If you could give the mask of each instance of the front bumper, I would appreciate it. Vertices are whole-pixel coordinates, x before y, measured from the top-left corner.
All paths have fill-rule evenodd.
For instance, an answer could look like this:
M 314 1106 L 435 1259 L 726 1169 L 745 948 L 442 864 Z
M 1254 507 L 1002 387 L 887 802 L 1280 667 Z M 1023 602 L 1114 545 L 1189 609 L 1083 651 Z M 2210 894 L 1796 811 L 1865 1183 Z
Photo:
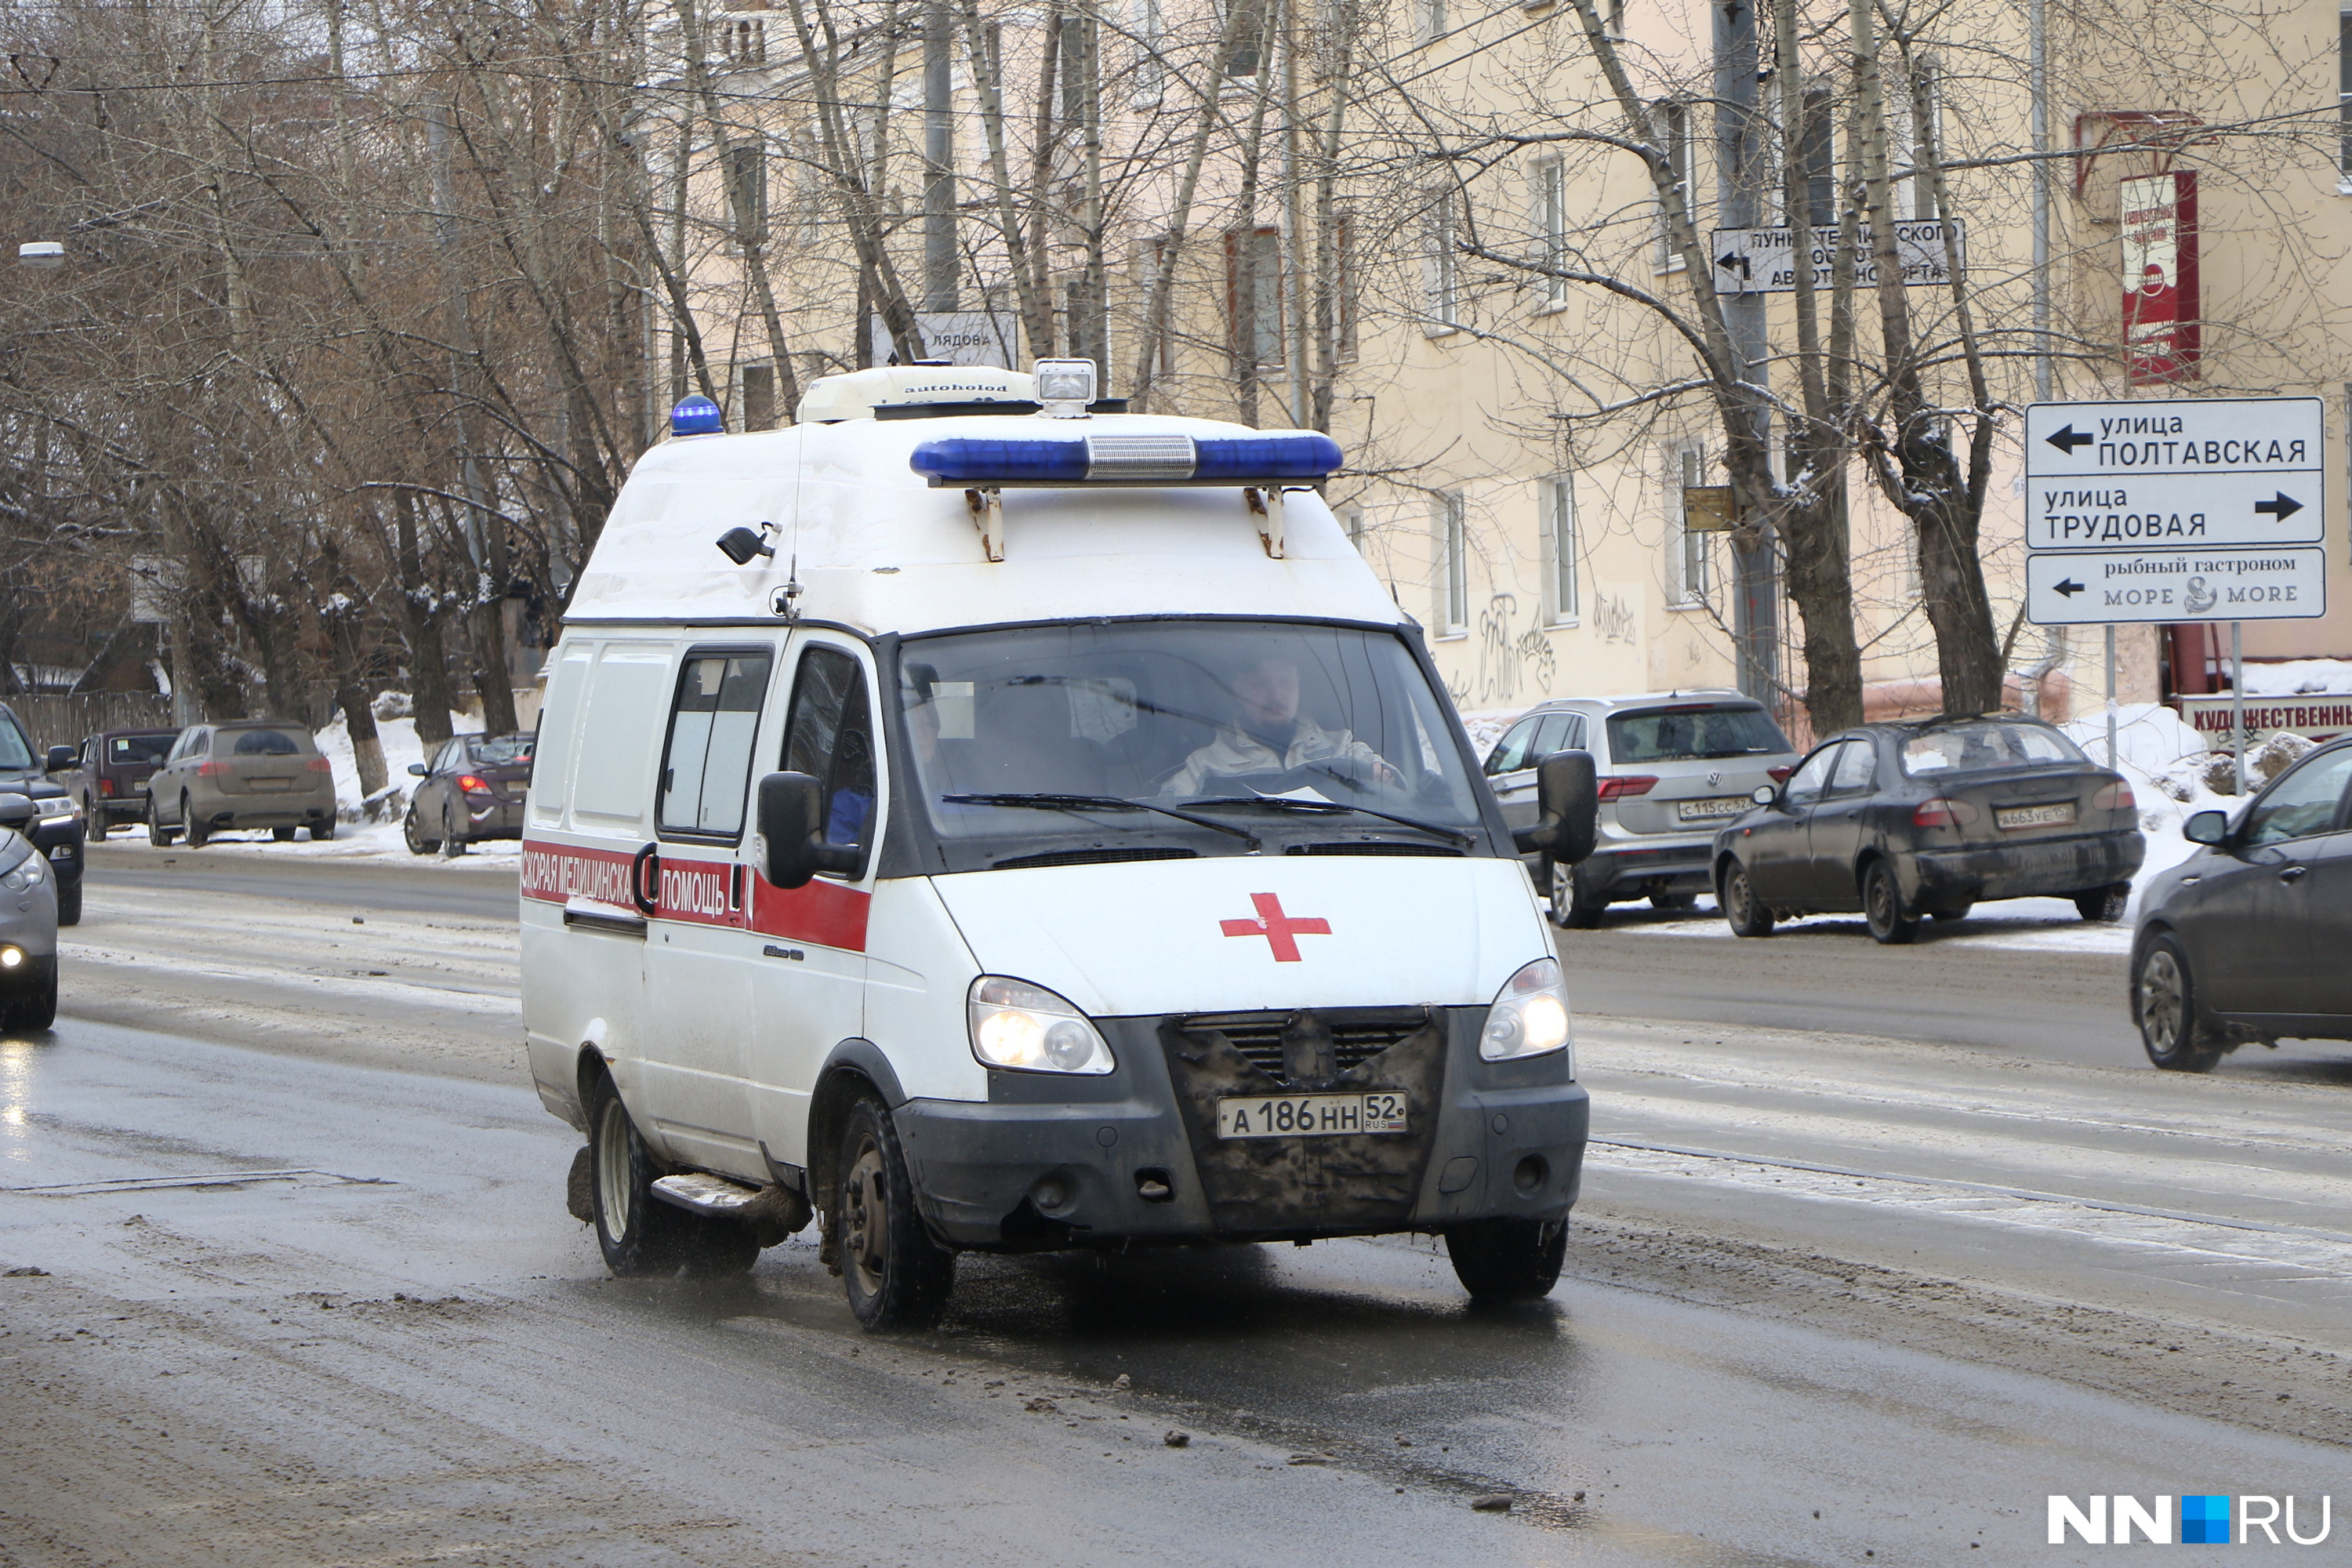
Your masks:
M 1442 1091 L 1410 1112 L 1429 1132 L 1415 1140 L 1409 1171 L 1388 1161 L 1400 1194 L 1392 1205 L 1356 1201 L 1344 1190 L 1372 1161 L 1362 1147 L 1380 1139 L 1348 1137 L 1264 1141 L 1281 1182 L 1235 1189 L 1228 1152 L 1183 1111 L 1159 1018 L 1097 1019 L 1119 1066 L 1098 1079 L 992 1071 L 989 1103 L 911 1100 L 893 1113 L 922 1210 L 938 1233 L 959 1247 L 1023 1251 L 1144 1240 L 1276 1240 L 1441 1228 L 1489 1216 L 1564 1219 L 1578 1194 L 1590 1109 L 1586 1090 L 1567 1078 L 1565 1053 L 1513 1063 L 1486 1063 L 1475 1051 L 1485 1007 L 1434 1009 L 1444 1037 Z
M 53 963 L 57 952 L 58 935 L 57 880 L 53 877 L 30 889 L 19 891 L 0 890 L 0 947 L 17 948 L 35 963 L 5 982 L 36 984 L 41 972 L 37 966 Z
M 2145 858 L 2145 840 L 2136 829 L 1953 851 L 1922 851 L 1896 858 L 1899 881 L 1906 902 L 1917 909 L 1932 909 L 1983 900 L 2042 896 L 2065 896 L 2128 882 Z

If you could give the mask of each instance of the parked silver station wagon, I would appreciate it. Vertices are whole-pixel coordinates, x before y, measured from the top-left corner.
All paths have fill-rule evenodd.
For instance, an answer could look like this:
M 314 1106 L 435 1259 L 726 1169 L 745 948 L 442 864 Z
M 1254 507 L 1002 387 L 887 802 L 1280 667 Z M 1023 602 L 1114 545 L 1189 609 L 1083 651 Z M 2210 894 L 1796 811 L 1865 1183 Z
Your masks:
M 1596 762 L 1599 800 L 1598 840 L 1591 857 L 1571 868 L 1534 856 L 1528 858 L 1557 924 L 1580 928 L 1598 926 L 1609 904 L 1645 897 L 1659 910 L 1686 909 L 1709 889 L 1714 835 L 1724 823 L 1748 811 L 1755 789 L 1786 781 L 1800 759 L 1768 710 L 1757 700 L 1729 690 L 1696 690 L 1616 697 L 1563 699 L 1540 705 L 1517 721 L 1489 752 L 1484 768 L 1512 827 L 1532 826 L 1537 819 L 1537 763 L 1561 751 L 1588 751 Z

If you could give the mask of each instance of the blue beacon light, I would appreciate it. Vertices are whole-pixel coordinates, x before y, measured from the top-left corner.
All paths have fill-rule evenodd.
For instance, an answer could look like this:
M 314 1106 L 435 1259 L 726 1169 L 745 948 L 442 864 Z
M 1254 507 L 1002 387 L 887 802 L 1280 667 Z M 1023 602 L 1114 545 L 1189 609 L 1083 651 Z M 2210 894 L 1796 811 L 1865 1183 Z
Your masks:
M 710 399 L 698 394 L 684 398 L 674 405 L 671 416 L 672 436 L 684 437 L 724 433 L 725 418 L 721 409 Z
M 1191 463 L 1183 464 L 1175 452 L 1155 450 L 1148 456 L 1125 450 L 1118 438 L 948 438 L 920 443 L 910 455 L 910 468 L 940 485 L 1071 484 L 1094 482 L 1223 484 L 1234 485 L 1324 479 L 1342 467 L 1341 448 L 1328 437 L 1314 431 L 1277 435 L 1194 439 L 1160 436 L 1131 438 L 1138 444 L 1180 443 L 1190 447 Z

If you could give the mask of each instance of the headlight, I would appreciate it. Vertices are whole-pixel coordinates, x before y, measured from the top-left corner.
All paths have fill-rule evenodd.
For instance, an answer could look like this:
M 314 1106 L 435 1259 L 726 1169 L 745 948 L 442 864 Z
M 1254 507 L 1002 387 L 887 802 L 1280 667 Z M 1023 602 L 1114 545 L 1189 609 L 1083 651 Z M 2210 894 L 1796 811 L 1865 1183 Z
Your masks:
M 968 994 L 968 1016 L 972 1053 L 984 1065 L 1017 1070 L 1097 1075 L 1110 1072 L 1115 1065 L 1107 1043 L 1090 1021 L 1065 998 L 1041 987 L 1003 976 L 982 976 L 973 983 Z
M 39 884 L 47 875 L 43 859 L 39 855 L 31 855 L 13 868 L 0 876 L 0 889 L 10 891 L 23 891 Z
M 1533 962 L 1519 969 L 1502 988 L 1493 1003 L 1480 1043 L 1480 1055 L 1487 1060 L 1517 1059 L 1566 1048 L 1571 1040 L 1570 1016 L 1561 970 L 1556 959 L 1547 958 Z
M 79 812 L 79 807 L 73 796 L 44 797 L 34 802 L 40 820 L 47 821 L 75 816 Z

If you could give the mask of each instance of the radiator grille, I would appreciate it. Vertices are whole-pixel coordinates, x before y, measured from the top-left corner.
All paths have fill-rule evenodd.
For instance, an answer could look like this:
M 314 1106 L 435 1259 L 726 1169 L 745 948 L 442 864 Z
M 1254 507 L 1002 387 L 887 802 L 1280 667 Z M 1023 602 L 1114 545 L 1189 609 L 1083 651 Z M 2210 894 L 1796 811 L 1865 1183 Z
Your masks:
M 1322 1014 L 1323 1020 L 1333 1033 L 1337 1068 L 1343 1072 L 1381 1053 L 1426 1026 L 1430 1016 L 1417 1008 Z M 1259 1070 L 1278 1080 L 1287 1081 L 1284 1068 L 1283 1034 L 1291 1014 L 1285 1011 L 1194 1016 L 1180 1020 L 1180 1026 L 1189 1031 L 1213 1030 L 1220 1033 Z
M 1284 852 L 1288 855 L 1335 856 L 1379 856 L 1460 858 L 1465 852 L 1450 846 L 1425 843 L 1382 841 L 1336 841 L 1289 845 Z

